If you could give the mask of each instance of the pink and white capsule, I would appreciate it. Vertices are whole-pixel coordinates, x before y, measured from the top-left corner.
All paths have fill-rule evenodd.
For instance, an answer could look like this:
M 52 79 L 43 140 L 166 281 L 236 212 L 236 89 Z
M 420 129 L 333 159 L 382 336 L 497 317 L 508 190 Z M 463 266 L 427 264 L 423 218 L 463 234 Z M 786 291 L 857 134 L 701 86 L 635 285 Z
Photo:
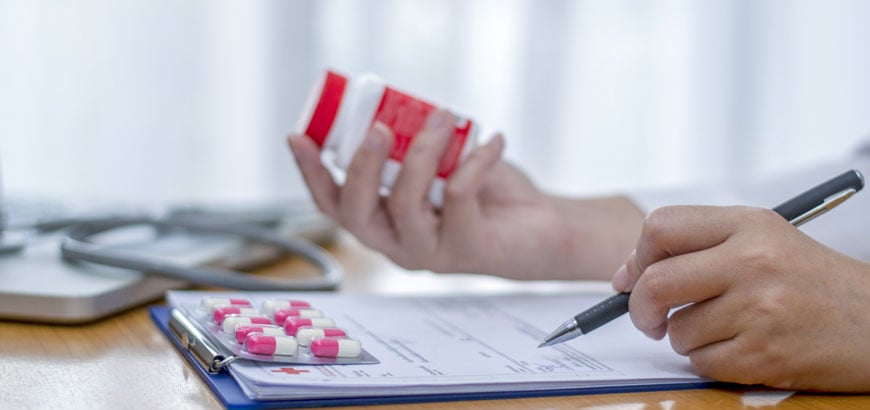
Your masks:
M 275 311 L 279 309 L 294 308 L 309 308 L 312 306 L 308 302 L 300 300 L 265 300 L 262 305 L 262 310 L 268 315 L 273 315 Z
M 202 298 L 201 305 L 202 308 L 205 312 L 212 313 L 215 307 L 223 305 L 246 306 L 252 306 L 250 301 L 246 299 L 240 298 L 230 298 L 210 297 Z
M 362 350 L 361 344 L 358 340 L 345 338 L 337 338 L 326 337 L 322 338 L 315 338 L 310 341 L 310 349 L 313 354 L 318 357 L 336 358 L 341 357 L 357 357 L 361 354 Z
M 324 328 L 302 327 L 297 330 L 295 336 L 300 346 L 308 346 L 314 337 L 346 337 L 347 333 L 343 329 L 331 327 L 329 328 Z
M 235 337 L 238 343 L 243 343 L 246 337 L 250 334 L 283 335 L 285 335 L 284 329 L 281 327 L 273 325 L 237 325 L 235 331 Z
M 319 328 L 335 327 L 335 321 L 329 318 L 309 318 L 289 317 L 284 322 L 284 330 L 287 335 L 295 335 L 298 329 L 304 326 Z
M 230 315 L 247 316 L 258 316 L 263 314 L 257 309 L 248 307 L 230 306 L 220 306 L 215 308 L 213 314 L 213 318 L 214 322 L 220 325 L 226 317 Z
M 283 324 L 285 320 L 289 317 L 312 318 L 316 318 L 323 317 L 323 313 L 319 310 L 313 309 L 279 309 L 274 312 L 274 316 L 275 322 Z
M 258 334 L 251 334 L 245 340 L 245 349 L 251 353 L 261 355 L 275 355 L 292 356 L 297 354 L 298 344 L 295 338 L 291 336 L 281 336 Z
M 231 315 L 226 317 L 221 325 L 224 332 L 233 335 L 238 325 L 249 325 L 254 324 L 267 325 L 271 325 L 272 321 L 268 317 L 262 316 L 247 316 Z

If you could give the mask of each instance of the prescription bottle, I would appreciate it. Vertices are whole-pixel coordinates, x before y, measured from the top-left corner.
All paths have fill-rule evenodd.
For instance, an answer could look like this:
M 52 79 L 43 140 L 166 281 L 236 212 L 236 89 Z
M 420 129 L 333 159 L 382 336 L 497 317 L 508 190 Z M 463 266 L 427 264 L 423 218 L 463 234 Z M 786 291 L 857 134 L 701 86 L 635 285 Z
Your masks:
M 345 172 L 351 160 L 375 120 L 390 128 L 394 136 L 394 141 L 381 177 L 382 191 L 389 192 L 400 170 L 406 153 L 413 139 L 424 127 L 429 114 L 436 109 L 435 105 L 390 86 L 375 74 L 364 74 L 352 77 L 327 69 L 313 87 L 296 129 L 313 139 L 323 152 L 322 160 Z M 477 126 L 470 119 L 457 117 L 453 135 L 440 161 L 435 179 L 430 188 L 428 199 L 439 208 L 443 202 L 443 192 L 445 181 L 476 143 Z

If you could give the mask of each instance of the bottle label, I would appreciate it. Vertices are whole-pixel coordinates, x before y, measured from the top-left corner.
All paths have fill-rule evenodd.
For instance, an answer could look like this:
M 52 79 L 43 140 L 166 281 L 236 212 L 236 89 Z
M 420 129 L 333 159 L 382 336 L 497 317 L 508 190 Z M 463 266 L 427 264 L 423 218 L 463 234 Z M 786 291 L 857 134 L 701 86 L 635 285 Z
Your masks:
M 433 105 L 409 95 L 389 87 L 385 87 L 384 93 L 372 122 L 380 121 L 392 130 L 395 139 L 389 158 L 401 163 L 413 139 L 424 127 L 429 114 L 437 108 Z M 468 137 L 472 124 L 469 119 L 457 119 L 453 136 L 447 147 L 438 167 L 437 176 L 446 179 L 458 165 L 463 147 Z

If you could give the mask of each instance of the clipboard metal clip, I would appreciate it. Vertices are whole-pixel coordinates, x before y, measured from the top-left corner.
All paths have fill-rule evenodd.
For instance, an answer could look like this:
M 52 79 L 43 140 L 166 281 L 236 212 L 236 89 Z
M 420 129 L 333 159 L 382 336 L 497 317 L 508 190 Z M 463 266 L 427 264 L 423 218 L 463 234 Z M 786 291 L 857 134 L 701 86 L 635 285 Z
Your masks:
M 215 345 L 211 343 L 197 327 L 178 309 L 172 309 L 169 322 L 169 327 L 185 349 L 192 353 L 192 354 L 206 371 L 211 374 L 217 374 L 236 359 L 236 356 L 224 354 Z

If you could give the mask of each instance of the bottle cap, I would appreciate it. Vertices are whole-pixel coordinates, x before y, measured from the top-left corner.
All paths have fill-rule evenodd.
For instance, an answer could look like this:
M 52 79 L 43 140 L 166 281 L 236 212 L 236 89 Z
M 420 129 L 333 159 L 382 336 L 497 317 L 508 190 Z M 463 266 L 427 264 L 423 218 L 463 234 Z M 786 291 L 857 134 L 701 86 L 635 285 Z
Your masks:
M 298 129 L 310 137 L 323 149 L 339 110 L 348 81 L 347 77 L 329 70 L 327 70 L 321 80 L 314 86 L 303 111 Z

